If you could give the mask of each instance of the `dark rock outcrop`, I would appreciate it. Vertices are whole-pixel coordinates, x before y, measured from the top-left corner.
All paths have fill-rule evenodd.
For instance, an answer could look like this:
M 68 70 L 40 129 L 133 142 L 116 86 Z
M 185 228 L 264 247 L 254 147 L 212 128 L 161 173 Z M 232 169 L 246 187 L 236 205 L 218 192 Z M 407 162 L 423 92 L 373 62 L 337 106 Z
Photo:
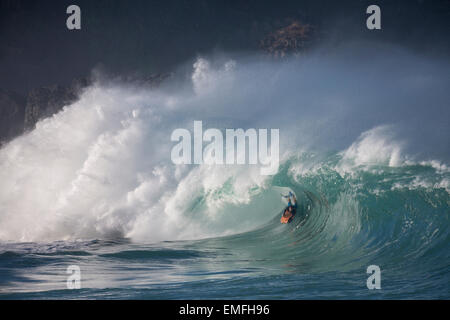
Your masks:
M 91 84 L 91 80 L 85 78 L 80 79 L 75 79 L 69 86 L 55 85 L 33 89 L 29 93 L 26 99 L 18 94 L 10 91 L 0 89 L 0 146 L 26 131 L 34 129 L 37 122 L 42 119 L 53 115 L 61 110 L 65 106 L 74 103 L 78 98 L 82 90 Z M 132 82 L 138 85 L 142 85 L 150 87 L 157 87 L 164 81 L 172 76 L 171 72 L 151 75 L 137 79 L 121 80 Z
M 23 132 L 24 126 L 25 104 L 26 106 L 25 98 L 18 94 L 14 92 L 9 91 L 0 89 L 0 145 L 8 141 Z
M 39 120 L 50 116 L 58 112 L 66 105 L 68 105 L 76 101 L 81 90 L 89 85 L 89 80 L 85 79 L 76 79 L 68 86 L 55 85 L 48 87 L 44 87 L 31 90 L 28 96 L 25 110 L 24 121 L 24 129 L 26 130 L 33 129 L 35 125 Z
M 290 54 L 297 55 L 301 53 L 310 46 L 312 37 L 313 27 L 308 24 L 303 24 L 298 21 L 294 21 L 285 27 L 281 28 L 269 33 L 260 43 L 260 48 L 275 58 L 282 58 Z

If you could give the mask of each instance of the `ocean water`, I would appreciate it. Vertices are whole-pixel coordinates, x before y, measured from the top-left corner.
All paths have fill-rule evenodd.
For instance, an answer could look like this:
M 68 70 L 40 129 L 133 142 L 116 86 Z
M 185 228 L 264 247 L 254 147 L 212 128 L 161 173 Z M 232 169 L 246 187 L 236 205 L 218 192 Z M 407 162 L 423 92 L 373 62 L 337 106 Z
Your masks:
M 342 176 L 332 169 L 333 160 L 314 172 L 302 175 L 301 184 L 295 175 L 288 178 L 287 173 L 295 166 L 293 161 L 284 164 L 280 173 L 274 177 L 273 183 L 287 185 L 298 194 L 299 210 L 293 222 L 287 225 L 279 224 L 280 212 L 252 230 L 238 234 L 195 240 L 165 241 L 147 244 L 125 239 L 106 240 L 5 243 L 1 244 L 0 265 L 1 298 L 71 299 L 75 298 L 102 299 L 344 299 L 449 299 L 448 205 L 450 200 L 447 189 L 432 187 L 443 179 L 449 179 L 449 173 L 436 173 L 436 169 L 428 165 L 411 165 L 400 168 L 378 167 L 372 172 L 361 172 L 353 177 Z M 366 272 L 369 265 L 378 265 L 381 270 L 381 290 L 369 290 L 365 284 L 369 276 Z M 69 276 L 66 272 L 68 265 L 79 265 L 81 273 L 81 289 L 68 290 L 66 283 Z M 418 175 L 436 184 L 415 187 L 414 182 Z
M 198 59 L 188 75 L 155 89 L 132 83 L 100 79 L 80 96 L 80 100 L 52 117 L 38 122 L 36 129 L 19 137 L 0 149 L 0 299 L 449 299 L 449 140 L 448 114 L 449 82 L 446 62 L 431 62 L 391 48 L 397 53 L 398 61 L 376 55 L 369 66 L 345 55 L 329 56 L 313 55 L 300 60 L 277 62 L 243 59 L 230 61 Z M 280 165 L 277 175 L 261 176 L 258 166 L 174 165 L 170 160 L 171 147 L 170 134 L 176 127 L 192 130 L 193 120 L 203 120 L 205 127 L 226 128 L 280 128 Z M 300 205 L 295 219 L 287 226 L 279 222 L 284 205 L 279 192 L 288 188 L 296 193 Z M 367 268 L 372 265 L 380 266 L 381 289 L 369 290 Z M 69 266 L 78 266 L 81 277 L 79 289 L 68 289 Z

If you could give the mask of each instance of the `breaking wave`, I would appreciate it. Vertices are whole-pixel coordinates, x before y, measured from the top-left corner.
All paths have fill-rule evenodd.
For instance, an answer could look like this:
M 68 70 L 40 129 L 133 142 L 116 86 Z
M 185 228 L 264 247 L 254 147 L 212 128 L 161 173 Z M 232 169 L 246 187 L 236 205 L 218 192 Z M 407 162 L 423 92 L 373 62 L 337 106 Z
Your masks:
M 392 258 L 431 255 L 429 263 L 449 254 L 444 242 L 448 239 L 449 188 L 448 145 L 448 111 L 444 107 L 448 97 L 448 76 L 439 65 L 444 62 L 429 63 L 401 51 L 396 62 L 379 55 L 366 62 L 365 53 L 352 52 L 356 57 L 349 63 L 347 50 L 333 55 L 315 53 L 300 60 L 268 61 L 264 58 L 229 60 L 199 58 L 193 65 L 192 73 L 184 79 L 172 79 L 155 88 L 117 81 L 98 81 L 82 93 L 78 101 L 51 117 L 37 123 L 36 129 L 15 139 L 0 150 L 0 241 L 42 241 L 84 239 L 130 238 L 138 242 L 213 238 L 217 241 L 230 241 L 244 246 L 264 244 L 264 250 L 252 251 L 256 256 L 276 251 L 279 258 L 302 259 L 300 266 L 320 270 L 338 266 L 344 270 L 378 255 L 388 255 Z M 171 161 L 171 132 L 178 127 L 192 130 L 193 120 L 201 120 L 207 128 L 280 128 L 281 166 L 274 176 L 261 176 L 257 165 L 174 165 Z M 289 187 L 298 195 L 301 207 L 297 218 L 287 226 L 279 224 L 279 214 L 284 206 L 275 187 Z M 445 133 L 436 138 L 436 131 Z

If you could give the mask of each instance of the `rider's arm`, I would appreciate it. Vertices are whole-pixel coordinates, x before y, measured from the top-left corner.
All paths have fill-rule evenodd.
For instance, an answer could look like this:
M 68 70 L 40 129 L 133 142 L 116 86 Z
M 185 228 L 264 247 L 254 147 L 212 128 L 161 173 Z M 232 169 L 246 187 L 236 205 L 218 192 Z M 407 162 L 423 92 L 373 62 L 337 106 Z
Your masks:
M 297 204 L 297 201 L 295 195 L 292 196 L 293 202 L 293 204 L 296 208 Z

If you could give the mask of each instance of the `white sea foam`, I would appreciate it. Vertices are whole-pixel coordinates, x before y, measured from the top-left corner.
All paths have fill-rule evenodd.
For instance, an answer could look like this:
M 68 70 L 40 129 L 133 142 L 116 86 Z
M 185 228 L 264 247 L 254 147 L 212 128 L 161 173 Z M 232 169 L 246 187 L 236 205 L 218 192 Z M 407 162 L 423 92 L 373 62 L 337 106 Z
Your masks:
M 387 165 L 393 167 L 399 166 L 405 163 L 406 159 L 402 152 L 403 147 L 401 142 L 396 141 L 392 132 L 392 127 L 385 125 L 379 126 L 362 133 L 360 136 L 352 145 L 342 152 L 342 159 L 338 165 L 338 171 L 347 172 L 357 168 L 370 168 L 371 165 Z
M 354 59 L 349 64 L 345 56 L 319 57 L 281 62 L 271 62 L 256 59 L 218 63 L 200 58 L 193 65 L 193 71 L 188 82 L 173 81 L 156 90 L 131 84 L 99 82 L 87 89 L 76 102 L 55 115 L 38 123 L 36 129 L 15 139 L 0 150 L 0 240 L 28 241 L 126 236 L 134 239 L 152 241 L 197 238 L 243 231 L 263 223 L 277 212 L 276 196 L 269 193 L 271 178 L 260 175 L 258 166 L 175 166 L 170 159 L 170 134 L 177 127 L 189 128 L 195 119 L 217 128 L 280 128 L 280 155 L 314 147 L 324 150 L 344 150 L 338 168 L 343 173 L 368 164 L 381 163 L 397 166 L 409 161 L 395 130 L 384 124 L 403 121 L 402 115 L 381 117 L 378 123 L 362 123 L 359 118 L 367 119 L 370 113 L 379 113 L 380 107 L 389 110 L 400 104 L 398 98 L 392 106 L 391 84 L 382 82 L 392 64 L 383 65 L 383 59 L 371 59 L 373 65 L 367 66 L 365 53 L 360 60 Z M 443 84 L 440 68 L 431 68 L 434 78 L 421 89 L 417 88 L 402 103 L 410 106 Z M 417 57 L 403 55 L 401 69 L 408 65 L 407 72 L 390 74 L 397 84 L 414 73 Z M 290 171 L 302 174 L 319 171 L 316 161 L 292 167 Z M 443 162 L 428 162 L 439 171 L 449 171 Z M 377 101 L 377 106 L 364 105 L 359 96 Z M 353 86 L 355 79 L 367 79 L 359 82 L 359 95 L 355 97 Z M 424 112 L 418 105 L 412 112 L 423 116 Z M 379 95 L 372 90 L 380 87 L 387 94 Z M 367 69 L 372 70 L 371 77 L 365 78 Z M 341 76 L 338 88 L 334 79 Z M 436 124 L 423 119 L 430 127 Z M 355 124 L 342 130 L 346 123 Z M 364 115 L 356 114 L 362 107 Z

